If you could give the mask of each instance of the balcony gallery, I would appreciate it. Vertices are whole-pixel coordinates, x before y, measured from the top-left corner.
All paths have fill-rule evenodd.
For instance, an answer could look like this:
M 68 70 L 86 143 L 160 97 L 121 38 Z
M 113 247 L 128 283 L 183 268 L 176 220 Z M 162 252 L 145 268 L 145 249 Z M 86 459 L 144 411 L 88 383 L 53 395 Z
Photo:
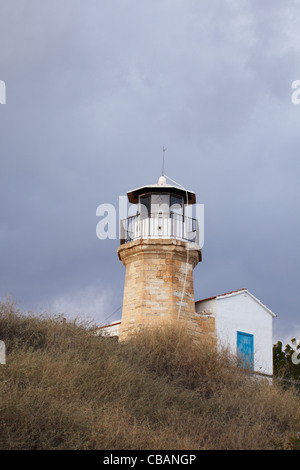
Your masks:
M 137 214 L 121 221 L 121 244 L 126 243 L 141 238 L 155 238 L 176 239 L 190 242 L 198 244 L 199 235 L 197 219 L 187 216 L 187 206 L 185 203 L 185 198 L 181 195 L 175 194 L 171 192 L 161 192 L 159 193 L 145 193 L 138 196 Z

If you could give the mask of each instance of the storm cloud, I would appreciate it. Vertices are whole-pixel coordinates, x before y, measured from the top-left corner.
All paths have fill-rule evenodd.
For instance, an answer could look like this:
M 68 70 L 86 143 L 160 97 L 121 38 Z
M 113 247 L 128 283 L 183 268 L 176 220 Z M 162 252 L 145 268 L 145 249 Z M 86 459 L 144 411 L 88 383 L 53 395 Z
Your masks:
M 300 78 L 300 2 L 272 0 L 201 1 L 187 0 L 112 0 L 108 1 L 58 0 L 0 1 L 0 79 L 6 84 L 6 104 L 0 105 L 0 295 L 13 297 L 27 309 L 49 310 L 91 317 L 99 324 L 120 318 L 125 269 L 117 257 L 118 240 L 99 240 L 96 235 L 96 209 L 100 204 L 109 203 L 118 207 L 119 196 L 136 187 L 157 182 L 161 172 L 162 146 L 167 147 L 165 169 L 167 175 L 197 194 L 197 202 L 205 205 L 205 239 L 202 262 L 195 270 L 195 298 L 200 299 L 245 287 L 279 316 L 274 321 L 274 339 L 300 338 L 300 321 L 298 312 L 300 211 L 299 160 L 300 107 L 292 103 L 292 82 Z

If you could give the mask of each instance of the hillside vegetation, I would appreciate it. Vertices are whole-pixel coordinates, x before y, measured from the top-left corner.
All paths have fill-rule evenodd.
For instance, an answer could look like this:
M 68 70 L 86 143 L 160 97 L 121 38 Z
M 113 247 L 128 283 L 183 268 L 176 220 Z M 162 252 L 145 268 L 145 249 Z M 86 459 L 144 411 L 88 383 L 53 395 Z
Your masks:
M 226 351 L 218 354 L 207 344 L 195 345 L 183 330 L 177 327 L 153 331 L 149 330 L 142 332 L 126 343 L 118 343 L 115 339 L 95 336 L 90 327 L 74 322 L 65 322 L 63 318 L 23 313 L 11 302 L 0 303 L 0 340 L 5 341 L 7 352 L 6 365 L 0 365 L 0 449 L 138 449 L 151 450 L 248 449 L 298 448 L 300 426 L 300 403 L 293 389 L 284 390 L 280 384 L 252 379 L 237 367 Z

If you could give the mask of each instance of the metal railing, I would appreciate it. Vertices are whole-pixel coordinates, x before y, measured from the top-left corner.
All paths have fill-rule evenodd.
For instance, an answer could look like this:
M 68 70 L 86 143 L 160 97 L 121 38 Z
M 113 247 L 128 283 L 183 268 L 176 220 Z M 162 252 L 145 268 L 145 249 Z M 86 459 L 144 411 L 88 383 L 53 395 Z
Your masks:
M 160 238 L 171 239 L 173 238 L 198 244 L 199 242 L 198 227 L 198 223 L 197 219 L 185 216 L 177 213 L 172 212 L 169 214 L 162 214 L 164 213 L 145 215 L 140 213 L 122 220 L 121 219 L 120 234 L 120 243 L 123 244 L 141 238 Z

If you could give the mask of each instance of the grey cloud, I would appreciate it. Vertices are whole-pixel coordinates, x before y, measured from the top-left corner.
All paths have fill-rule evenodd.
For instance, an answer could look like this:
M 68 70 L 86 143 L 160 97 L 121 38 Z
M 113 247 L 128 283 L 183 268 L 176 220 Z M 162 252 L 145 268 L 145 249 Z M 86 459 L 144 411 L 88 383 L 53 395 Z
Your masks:
M 96 238 L 96 207 L 103 202 L 117 204 L 118 196 L 135 187 L 157 181 L 161 168 L 161 146 L 166 145 L 166 174 L 196 192 L 198 201 L 205 204 L 205 240 L 202 263 L 195 271 L 195 291 L 198 298 L 246 287 L 278 314 L 276 334 L 285 336 L 299 325 L 297 290 L 299 278 L 299 183 L 298 135 L 300 108 L 291 104 L 291 81 L 300 78 L 298 54 L 300 14 L 298 2 L 225 1 L 199 2 L 173 0 L 146 2 L 113 0 L 109 2 L 53 1 L 11 1 L 1 4 L 0 59 L 0 76 L 7 84 L 7 104 L 0 107 L 0 187 L 1 194 L 0 257 L 0 295 L 11 293 L 26 306 L 64 306 L 73 309 L 72 296 L 81 304 L 88 294 L 100 302 L 96 315 L 98 322 L 105 318 L 109 307 L 113 313 L 122 301 L 124 268 L 117 258 L 118 240 L 101 241 Z M 90 313 L 94 303 L 92 298 L 86 306 Z

